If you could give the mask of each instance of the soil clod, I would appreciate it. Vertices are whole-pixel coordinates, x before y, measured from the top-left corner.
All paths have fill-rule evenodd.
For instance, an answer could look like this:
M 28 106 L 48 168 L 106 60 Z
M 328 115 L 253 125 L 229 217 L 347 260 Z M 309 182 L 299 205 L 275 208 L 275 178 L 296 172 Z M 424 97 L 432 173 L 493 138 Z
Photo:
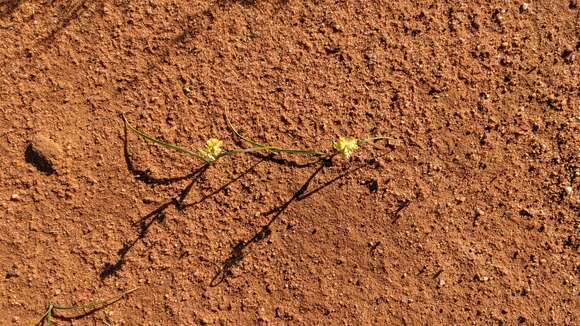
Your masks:
M 25 151 L 25 160 L 32 165 L 39 171 L 47 175 L 51 175 L 57 171 L 58 161 L 62 160 L 63 154 L 61 146 L 46 136 L 42 135 L 36 135 L 28 145 Z

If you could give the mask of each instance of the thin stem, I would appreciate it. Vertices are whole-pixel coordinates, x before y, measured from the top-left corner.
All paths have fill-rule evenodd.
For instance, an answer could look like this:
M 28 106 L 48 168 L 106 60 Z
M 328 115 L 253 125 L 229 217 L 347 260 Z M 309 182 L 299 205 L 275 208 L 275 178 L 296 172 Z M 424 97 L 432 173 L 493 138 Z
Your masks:
M 52 313 L 54 306 L 52 305 L 51 304 L 46 317 L 47 323 L 48 326 L 52 326 Z
M 133 132 L 147 140 L 162 146 L 185 154 L 196 158 L 206 163 L 210 163 L 210 161 L 198 152 L 194 152 L 173 144 L 162 141 L 155 138 L 137 129 L 130 124 L 126 118 L 124 114 L 122 114 L 123 119 L 126 127 Z
M 36 326 L 40 325 L 44 320 L 47 320 L 47 324 L 50 325 L 51 323 L 50 319 L 51 317 L 51 313 L 54 306 L 52 305 L 54 304 L 49 304 L 45 313 L 41 316 L 39 320 L 32 325 Z
M 360 140 L 357 141 L 357 144 L 362 145 L 367 143 L 376 141 L 385 139 L 388 137 L 380 136 L 375 136 L 377 137 L 372 137 Z
M 95 301 L 86 305 L 74 306 L 67 306 L 69 307 L 62 306 L 58 306 L 51 303 L 48 306 L 46 311 L 43 315 L 39 320 L 39 321 L 33 324 L 35 326 L 41 325 L 43 321 L 46 321 L 47 325 L 50 326 L 52 325 L 52 316 L 53 310 L 91 310 L 96 309 L 100 307 L 105 307 L 114 303 L 120 300 L 125 296 L 137 290 L 138 287 L 125 291 L 114 297 L 108 299 Z
M 252 140 L 241 135 L 233 125 L 228 117 L 227 113 L 224 113 L 225 119 L 228 126 L 234 134 L 234 135 L 238 137 L 244 141 L 262 150 L 272 152 L 283 152 L 293 154 L 311 155 L 318 156 L 327 156 L 328 154 L 312 150 L 292 149 L 285 148 L 281 147 L 266 145 L 256 142 Z
M 228 113 L 224 113 L 225 119 L 228 126 L 232 131 L 235 135 L 244 141 L 249 143 L 257 147 L 266 147 L 266 145 L 261 144 L 254 141 L 241 135 L 234 127 L 229 118 L 227 114 Z
M 328 155 L 324 153 L 320 153 L 312 151 L 305 150 L 283 149 L 272 146 L 264 146 L 262 147 L 256 147 L 241 149 L 224 151 L 220 156 L 239 154 L 244 153 L 264 151 L 269 152 L 284 152 L 293 154 L 316 155 L 324 156 Z

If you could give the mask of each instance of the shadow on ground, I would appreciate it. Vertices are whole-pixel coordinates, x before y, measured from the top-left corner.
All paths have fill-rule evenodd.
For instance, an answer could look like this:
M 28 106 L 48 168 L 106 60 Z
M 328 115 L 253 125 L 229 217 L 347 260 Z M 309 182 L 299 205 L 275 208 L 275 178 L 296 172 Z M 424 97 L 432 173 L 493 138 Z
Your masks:
M 210 282 L 210 286 L 214 287 L 225 281 L 228 277 L 232 275 L 232 269 L 242 261 L 246 256 L 252 252 L 254 247 L 259 243 L 270 236 L 272 232 L 271 226 L 293 202 L 298 202 L 304 200 L 317 193 L 341 179 L 369 165 L 375 164 L 376 160 L 372 159 L 366 162 L 348 170 L 340 174 L 328 181 L 309 191 L 308 190 L 313 181 L 323 170 L 332 166 L 332 158 L 327 158 L 319 161 L 316 169 L 301 186 L 287 201 L 265 213 L 264 216 L 271 216 L 268 222 L 264 225 L 247 241 L 240 241 L 232 250 L 229 257 L 223 262 L 220 269 Z

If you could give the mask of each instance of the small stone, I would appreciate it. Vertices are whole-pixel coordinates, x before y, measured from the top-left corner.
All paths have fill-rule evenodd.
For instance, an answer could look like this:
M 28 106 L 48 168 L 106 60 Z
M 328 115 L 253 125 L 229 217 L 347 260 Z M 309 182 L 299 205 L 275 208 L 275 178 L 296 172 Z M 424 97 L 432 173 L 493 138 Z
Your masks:
M 566 186 L 565 188 L 564 186 L 564 191 L 565 191 L 567 195 L 571 195 L 573 190 L 574 189 L 570 186 Z
M 520 8 L 521 11 L 523 12 L 528 11 L 529 7 L 529 4 L 527 3 L 523 3 Z
M 439 282 L 439 287 L 441 287 L 445 286 L 446 283 L 444 279 L 440 279 Z
M 63 162 L 63 151 L 60 145 L 44 135 L 37 135 L 33 137 L 25 151 L 25 160 L 32 165 L 39 171 L 47 175 L 51 175 L 56 171 L 58 167 L 62 167 Z
M 12 269 L 7 272 L 6 271 L 5 278 L 8 279 L 20 276 L 19 272 L 16 266 L 13 266 Z
M 529 287 L 525 287 L 527 288 L 523 288 L 521 292 L 522 297 L 523 296 L 527 296 L 531 291 L 531 288 Z
M 566 63 L 571 64 L 574 60 L 574 52 L 572 48 L 565 48 L 562 53 L 561 56 L 564 60 Z
M 482 209 L 478 208 L 477 208 L 475 212 L 476 212 L 476 216 L 479 217 L 483 216 L 485 213 Z
M 16 193 L 15 193 L 11 195 L 10 200 L 13 201 L 18 201 L 19 199 L 19 195 Z
M 334 21 L 331 25 L 332 28 L 334 32 L 342 32 L 343 30 L 342 26 L 339 24 L 335 22 Z
M 159 262 L 159 258 L 153 253 L 152 252 L 149 256 L 149 261 L 154 264 L 160 263 Z

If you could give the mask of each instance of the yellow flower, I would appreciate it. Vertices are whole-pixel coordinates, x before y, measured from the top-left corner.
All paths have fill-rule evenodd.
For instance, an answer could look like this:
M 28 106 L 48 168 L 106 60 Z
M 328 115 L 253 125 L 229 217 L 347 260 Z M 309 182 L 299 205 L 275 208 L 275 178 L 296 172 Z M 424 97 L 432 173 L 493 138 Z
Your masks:
M 333 147 L 338 153 L 342 154 L 345 158 L 349 159 L 352 155 L 352 154 L 358 147 L 358 141 L 356 138 L 350 137 L 344 137 L 340 136 L 338 141 L 333 143 Z
M 214 138 L 209 138 L 211 139 L 207 140 L 206 145 L 201 151 L 210 161 L 213 161 L 217 159 L 222 152 L 221 146 L 223 142 L 218 139 Z

